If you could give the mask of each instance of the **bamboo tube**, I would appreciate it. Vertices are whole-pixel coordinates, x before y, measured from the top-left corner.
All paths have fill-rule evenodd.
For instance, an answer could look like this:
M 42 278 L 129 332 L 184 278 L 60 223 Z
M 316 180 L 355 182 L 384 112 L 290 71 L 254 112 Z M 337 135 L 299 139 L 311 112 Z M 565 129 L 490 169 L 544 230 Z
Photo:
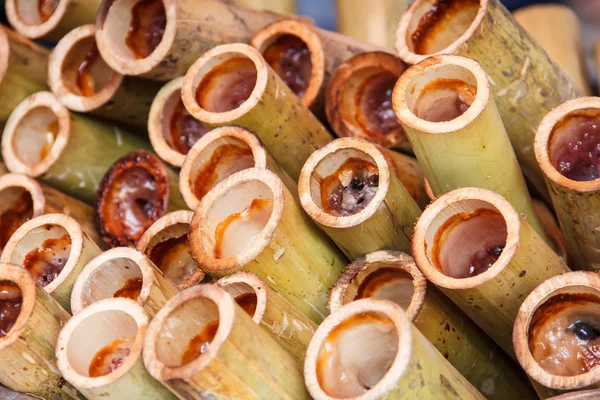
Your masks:
M 349 59 L 340 65 L 333 74 L 327 88 L 325 106 L 328 121 L 338 136 L 349 136 L 365 139 L 385 147 L 410 151 L 410 146 L 399 120 L 392 109 L 391 92 L 398 79 L 407 67 L 397 56 L 381 51 L 374 51 L 360 54 Z
M 350 302 L 364 298 L 375 298 L 393 301 L 405 311 L 407 317 L 415 326 L 457 370 L 487 398 L 501 400 L 515 398 L 538 398 L 528 385 L 525 376 L 517 372 L 516 365 L 465 315 L 442 294 L 433 287 L 427 287 L 427 281 L 408 254 L 395 251 L 381 250 L 366 255 L 350 264 L 339 279 L 330 294 L 328 307 L 332 313 Z
M 296 14 L 296 0 L 234 0 L 235 4 L 240 5 L 238 6 L 259 10 L 267 10 L 282 14 Z
M 148 152 L 140 150 L 129 153 L 117 160 L 106 173 L 99 185 L 95 210 L 97 221 L 102 238 L 109 247 L 136 245 L 145 231 L 159 218 L 169 211 L 173 211 L 186 208 L 177 186 L 178 178 L 176 173 L 167 167 L 154 155 Z
M 391 249 L 409 251 L 413 227 L 421 212 L 417 204 L 406 189 L 393 173 L 381 151 L 374 145 L 363 140 L 352 138 L 340 138 L 323 148 L 314 152 L 305 164 L 300 177 L 298 186 L 301 204 L 304 210 L 336 243 L 349 259 L 353 260 L 368 253 L 381 249 Z M 330 203 L 339 189 L 343 191 L 339 197 L 341 204 L 334 203 L 330 208 Z M 352 180 L 361 180 L 363 187 L 359 190 L 352 190 Z M 339 184 L 333 191 L 328 183 L 333 179 L 338 179 Z M 372 171 L 370 176 L 360 171 L 370 167 Z M 375 185 L 369 183 L 369 179 L 376 179 Z M 341 179 L 351 181 L 344 186 Z M 345 202 L 353 207 L 343 208 Z M 371 192 L 375 186 L 375 194 Z
M 90 306 L 73 316 L 60 332 L 56 346 L 56 356 L 58 368 L 64 379 L 75 387 L 90 400 L 99 400 L 108 398 L 118 400 L 138 399 L 157 400 L 177 399 L 166 388 L 150 376 L 143 365 L 142 350 L 148 327 L 149 318 L 141 306 L 128 299 L 116 298 L 118 299 L 105 299 Z
M 191 255 L 188 236 L 190 226 L 193 215 L 193 211 L 179 210 L 167 214 L 160 218 L 145 231 L 137 245 L 137 250 L 147 256 L 163 273 L 169 279 L 181 290 L 199 283 L 205 277 L 205 273 L 197 266 Z
M 22 266 L 30 272 L 38 284 L 47 292 L 67 311 L 71 311 L 70 305 L 71 293 L 75 280 L 85 265 L 92 259 L 101 253 L 100 249 L 83 231 L 80 225 L 71 217 L 61 214 L 47 214 L 35 218 L 23 224 L 12 236 L 8 242 L 0 258 L 0 262 L 10 263 Z
M 424 209 L 430 202 L 429 196 L 425 184 L 425 180 L 423 171 L 417 161 L 414 157 L 390 150 L 378 146 L 379 150 L 386 159 L 391 171 L 400 181 L 421 209 Z
M 103 0 L 98 11 L 96 22 L 96 40 L 103 59 L 116 71 L 125 75 L 140 75 L 154 80 L 165 81 L 184 75 L 186 71 L 200 55 L 217 45 L 234 42 L 249 42 L 251 38 L 260 28 L 284 17 L 273 13 L 256 11 L 214 0 L 203 0 L 201 8 L 195 0 L 162 0 L 163 7 L 157 6 L 158 2 L 151 2 L 137 7 L 139 1 L 125 1 Z M 162 26 L 155 24 L 137 29 L 138 37 L 129 33 L 133 25 L 150 17 L 164 21 Z M 128 37 L 135 41 L 141 41 L 143 35 L 153 36 L 153 43 L 144 43 L 143 47 L 136 45 L 129 47 L 126 42 Z M 160 41 L 156 44 L 158 37 Z
M 353 0 L 336 0 L 336 7 L 338 30 L 343 34 L 355 38 L 364 42 L 371 43 L 386 48 L 394 48 L 395 38 L 395 31 L 401 16 L 408 7 L 409 0 L 379 0 L 366 2 Z
M 443 55 L 428 59 L 408 69 L 399 79 L 392 96 L 394 108 L 434 194 L 440 195 L 461 187 L 478 187 L 491 190 L 504 196 L 527 221 L 544 240 L 548 239 L 534 211 L 525 181 L 491 93 L 487 74 L 477 62 L 462 57 Z
M 578 271 L 565 274 L 548 279 L 527 296 L 520 308 L 514 325 L 513 340 L 516 355 L 521 365 L 529 376 L 546 387 L 561 390 L 571 390 L 600 387 L 600 371 L 597 367 L 597 357 L 590 350 L 596 341 L 597 321 L 600 314 L 600 280 L 597 275 L 591 272 Z
M 0 387 L 0 397 L 4 400 L 37 400 L 34 397 L 23 394 L 16 392 L 14 392 L 8 389 L 1 386 Z
M 204 271 L 214 277 L 220 277 L 241 270 L 253 272 L 314 322 L 320 322 L 326 314 L 327 293 L 334 284 L 347 262 L 343 256 L 318 228 L 313 225 L 290 193 L 275 174 L 265 169 L 251 168 L 234 174 L 217 185 L 203 198 L 195 212 L 190 229 L 190 240 L 193 258 Z
M 14 110 L 7 122 L 2 137 L 2 155 L 9 170 L 38 178 L 65 193 L 91 204 L 96 200 L 97 187 L 105 173 L 114 161 L 133 150 L 149 147 L 142 139 L 130 135 L 113 126 L 70 112 L 49 92 L 38 92 L 23 100 Z
M 0 104 L 0 122 L 4 124 L 15 107 L 28 96 L 38 91 L 46 89 L 46 70 L 49 51 L 25 38 L 4 26 L 0 24 L 0 96 L 3 100 Z
M 206 134 L 210 129 L 192 117 L 185 108 L 181 99 L 181 87 L 184 78 L 180 77 L 172 80 L 161 88 L 153 100 L 148 119 L 148 135 L 154 150 L 161 159 L 175 167 L 181 167 L 187 154 L 196 141 Z
M 22 301 L 18 315 L 12 327 L 0 341 L 0 383 L 10 389 L 30 394 L 40 398 L 63 400 L 69 399 L 86 400 L 69 383 L 65 383 L 55 365 L 54 349 L 60 330 L 70 317 L 66 311 L 40 287 L 36 285 L 30 274 L 21 267 L 3 262 L 0 266 L 0 282 L 18 287 Z M 7 321 L 3 315 L 3 330 Z M 12 294 L 13 288 L 9 288 L 8 295 Z
M 21 34 L 32 39 L 43 39 L 49 41 L 58 41 L 71 30 L 82 25 L 95 22 L 96 13 L 100 4 L 101 0 L 57 0 L 53 1 L 45 0 L 38 1 L 18 0 L 6 0 L 5 5 L 5 10 L 8 21 L 13 28 Z
M 427 0 L 415 0 L 401 18 L 396 35 L 396 49 L 400 57 L 409 64 L 415 64 L 427 57 L 440 54 L 455 54 L 467 57 L 479 62 L 490 78 L 492 93 L 524 174 L 540 193 L 548 196 L 543 176 L 536 161 L 533 149 L 533 138 L 537 127 L 543 116 L 551 109 L 569 99 L 578 97 L 580 93 L 556 64 L 552 62 L 542 48 L 513 19 L 499 0 L 464 0 L 453 2 L 454 6 L 434 8 L 434 2 Z M 430 26 L 427 14 L 438 20 Z M 419 49 L 415 48 L 415 39 Z
M 580 91 L 587 95 L 591 93 L 587 72 L 579 20 L 576 13 L 566 5 L 554 4 L 538 4 L 520 8 L 512 13 L 515 19 L 543 49 L 548 55 L 562 70 Z
M 181 91 L 184 105 L 194 117 L 209 126 L 237 125 L 254 132 L 281 166 L 296 181 L 303 164 L 314 150 L 322 147 L 333 139 L 331 135 L 308 109 L 303 106 L 298 98 L 269 66 L 257 50 L 245 44 L 229 44 L 216 47 L 207 52 L 192 65 L 186 74 Z M 236 84 L 227 84 L 233 79 Z
M 539 284 L 550 277 L 569 271 L 567 267 L 530 226 L 502 196 L 487 190 L 476 188 L 462 188 L 441 196 L 424 211 L 415 228 L 412 246 L 415 262 L 427 279 L 437 286 L 510 355 L 514 356 L 511 337 L 513 323 L 522 300 Z
M 163 274 L 146 256 L 132 248 L 122 247 L 109 250 L 101 254 L 88 263 L 81 272 L 73 287 L 71 298 L 71 308 L 74 314 L 94 303 L 106 298 L 123 297 L 136 300 L 152 318 L 166 302 L 178 292 L 177 287 L 169 280 Z
M 103 243 L 98 234 L 95 226 L 92 207 L 80 201 L 22 174 L 5 173 L 3 165 L 0 166 L 0 197 L 3 201 L 0 205 L 0 217 L 2 228 L 0 232 L 0 245 L 2 249 L 16 228 L 27 220 L 43 214 L 65 214 L 75 219 L 89 238 L 97 245 L 102 247 Z M 15 224 L 10 228 L 8 221 L 16 217 Z
M 195 144 L 186 157 L 179 175 L 179 190 L 188 207 L 193 210 L 197 208 L 202 197 L 217 184 L 229 176 L 244 169 L 251 168 L 265 168 L 275 173 L 297 200 L 297 185 L 281 168 L 264 147 L 260 140 L 252 133 L 246 129 L 235 126 L 226 126 L 215 129 L 208 133 Z
M 145 366 L 152 376 L 160 381 L 181 399 L 229 398 L 250 399 L 309 399 L 302 377 L 301 368 L 263 329 L 259 328 L 226 291 L 216 285 L 198 285 L 180 292 L 162 308 L 150 324 L 143 352 Z M 200 338 L 206 348 L 201 350 L 193 345 Z
M 362 299 L 344 306 L 331 315 L 319 326 L 308 348 L 304 370 L 306 385 L 314 400 L 354 398 L 369 400 L 384 398 L 389 399 L 419 398 L 428 399 L 485 399 L 433 346 L 412 324 L 398 305 L 388 300 L 372 299 Z
M 555 209 L 566 240 L 573 267 L 579 269 L 599 270 L 600 266 L 600 237 L 595 230 L 600 221 L 596 211 L 600 204 L 600 182 L 596 179 L 598 175 L 595 158 L 588 157 L 588 152 L 595 152 L 595 125 L 600 118 L 600 99 L 595 97 L 585 97 L 564 103 L 547 114 L 539 125 L 535 140 L 535 152 L 540 166 L 545 175 Z M 579 140 L 582 145 L 576 145 Z
M 560 228 L 556 217 L 545 203 L 536 199 L 532 199 L 532 203 L 534 211 L 540 222 L 546 234 L 552 242 L 551 246 L 567 265 L 570 265 L 570 257 L 568 253 L 566 240 L 563 233 Z
M 254 274 L 246 271 L 240 271 L 220 279 L 215 283 L 228 292 L 245 311 L 252 317 L 254 322 L 258 324 L 289 354 L 300 364 L 304 362 L 306 351 L 313 334 L 317 328 L 316 324 Z M 255 300 L 255 308 L 254 313 L 250 313 L 251 309 L 251 300 Z
M 149 81 L 131 77 L 126 77 L 112 70 L 99 55 L 94 37 L 95 33 L 95 25 L 89 24 L 77 27 L 62 37 L 50 55 L 48 61 L 48 85 L 59 101 L 70 110 L 92 114 L 102 118 L 121 123 L 129 127 L 146 129 L 151 103 L 158 90 L 158 86 Z

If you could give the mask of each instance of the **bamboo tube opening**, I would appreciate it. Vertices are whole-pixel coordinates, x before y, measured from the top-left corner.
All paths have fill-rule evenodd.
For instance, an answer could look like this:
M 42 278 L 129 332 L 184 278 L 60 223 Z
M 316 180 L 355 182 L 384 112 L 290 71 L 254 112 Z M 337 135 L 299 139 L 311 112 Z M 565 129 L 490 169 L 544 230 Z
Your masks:
M 413 253 L 416 261 L 424 275 L 435 284 L 450 289 L 462 289 L 476 287 L 492 279 L 508 265 L 518 247 L 520 223 L 518 214 L 506 199 L 491 191 L 473 188 L 463 188 L 448 193 L 440 197 L 426 209 L 417 223 L 413 240 Z
M 24 330 L 26 329 L 34 309 L 36 301 L 36 286 L 30 274 L 22 268 L 16 265 L 1 262 L 0 267 L 0 351 L 10 346 L 19 339 Z
M 396 48 L 401 58 L 412 64 L 419 62 L 427 55 L 444 54 L 452 54 L 470 38 L 483 19 L 489 0 L 416 0 L 401 17 L 396 33 Z
M 349 136 L 363 138 L 386 147 L 392 147 L 406 141 L 406 137 L 398 119 L 392 107 L 392 92 L 397 80 L 406 68 L 403 62 L 393 55 L 383 52 L 368 52 L 353 57 L 340 66 L 336 71 L 328 84 L 326 96 L 326 111 L 328 120 L 339 136 Z
M 165 215 L 156 221 L 143 235 L 137 245 L 138 250 L 146 255 L 164 274 L 170 280 L 177 285 L 180 290 L 199 283 L 204 278 L 205 274 L 196 264 L 191 255 L 188 236 L 190 224 L 193 216 L 193 211 L 180 210 Z
M 514 326 L 513 341 L 517 357 L 521 365 L 531 377 L 546 387 L 562 390 L 574 390 L 597 384 L 600 380 L 600 358 L 597 353 L 597 347 L 600 342 L 600 280 L 595 273 L 579 271 L 564 274 L 547 280 L 535 289 L 525 300 L 520 309 Z
M 570 189 L 584 192 L 589 191 L 595 191 L 600 189 L 600 153 L 598 149 L 600 144 L 600 99 L 592 97 L 585 97 L 565 102 L 548 113 L 539 125 L 535 139 L 535 151 L 538 162 L 545 175 L 556 184 Z
M 142 306 L 146 304 L 152 288 L 155 283 L 153 265 L 143 254 L 131 248 L 122 247 L 109 250 L 92 259 L 83 269 L 73 287 L 71 298 L 71 308 L 74 314 L 94 303 L 107 298 L 130 298 Z
M 194 215 L 190 231 L 190 241 L 194 259 L 207 271 L 221 273 L 235 269 L 248 263 L 261 253 L 269 241 L 283 214 L 284 202 L 284 187 L 280 179 L 269 170 L 258 168 L 251 168 L 234 174 L 216 186 L 201 201 Z
M 5 4 L 5 8 L 8 20 L 11 26 L 20 33 L 29 38 L 35 39 L 44 36 L 57 27 L 65 15 L 68 6 L 69 0 L 7 0 Z
M 449 133 L 462 129 L 470 123 L 483 111 L 487 104 L 490 96 L 488 79 L 484 70 L 474 61 L 456 56 L 444 55 L 430 58 L 426 61 L 410 68 L 399 80 L 394 90 L 393 99 L 394 108 L 400 120 L 405 124 L 419 131 L 434 134 Z
M 230 126 L 215 129 L 203 137 L 189 152 L 181 168 L 179 184 L 181 194 L 190 209 L 196 209 L 201 199 L 214 187 L 226 178 L 242 170 L 254 167 L 261 168 L 266 168 L 266 152 L 262 145 L 255 135 L 240 127 Z
M 70 217 L 60 214 L 46 214 L 28 221 L 17 230 L 8 242 L 0 260 L 21 266 L 30 272 L 36 283 L 43 287 L 46 292 L 52 293 L 67 281 L 77 266 L 83 249 L 83 232 L 77 221 Z
M 9 240 L 16 230 L 27 221 L 44 213 L 45 203 L 45 198 L 39 183 L 25 175 L 8 173 L 0 177 L 0 210 L 0 225 L 2 228 L 0 231 L 0 256 Z
M 355 398 L 370 400 L 384 397 L 396 384 L 406 369 L 410 356 L 412 336 L 410 323 L 397 305 L 389 301 L 374 299 L 364 299 L 348 304 L 329 316 L 319 327 L 315 333 L 307 351 L 304 373 L 307 387 L 313 398 L 317 400 Z
M 21 102 L 11 114 L 6 124 L 2 137 L 2 154 L 7 167 L 11 172 L 22 173 L 33 177 L 37 177 L 48 171 L 61 155 L 65 148 L 70 136 L 70 115 L 68 110 L 60 104 L 54 95 L 48 92 L 39 92 L 30 96 Z
M 117 160 L 105 175 L 98 189 L 98 198 L 96 206 L 96 212 L 102 237 L 105 242 L 110 246 L 128 245 L 137 243 L 143 234 L 156 220 L 164 215 L 167 209 L 170 195 L 168 177 L 166 168 L 158 158 L 152 154 L 145 151 L 134 151 Z
M 375 298 L 393 301 L 403 309 L 410 320 L 415 319 L 423 306 L 426 292 L 426 280 L 410 256 L 402 252 L 381 250 L 369 254 L 356 260 L 348 266 L 336 283 L 330 294 L 328 305 L 329 310 L 333 313 L 343 306 L 353 301 L 365 298 Z
M 241 271 L 219 279 L 216 283 L 231 295 L 239 306 L 251 317 L 255 323 L 260 324 L 267 306 L 267 293 L 264 282 L 254 274 L 246 271 Z
M 177 2 L 173 0 L 111 0 L 102 2 L 98 11 L 96 22 L 96 39 L 99 50 L 102 56 L 111 67 L 120 73 L 126 75 L 138 75 L 148 72 L 159 64 L 168 54 L 173 44 L 176 34 Z
M 161 88 L 154 99 L 150 110 L 148 124 L 148 134 L 153 147 L 157 154 L 168 163 L 177 167 L 181 167 L 187 154 L 196 142 L 210 130 L 207 126 L 193 117 L 186 109 L 181 99 L 181 87 L 184 77 L 180 77 L 173 80 Z
M 185 76 L 182 88 L 182 99 L 185 106 L 192 115 L 200 120 L 216 124 L 224 123 L 235 120 L 248 112 L 259 102 L 266 88 L 269 70 L 267 63 L 259 52 L 254 48 L 244 44 L 226 44 L 214 48 L 208 51 L 191 66 Z
M 304 165 L 299 180 L 300 201 L 304 209 L 314 221 L 329 227 L 342 228 L 355 226 L 367 220 L 376 213 L 386 196 L 390 183 L 390 169 L 383 154 L 378 150 L 376 146 L 363 140 L 352 138 L 340 138 L 313 153 Z
M 122 299 L 109 299 L 95 304 L 74 315 L 65 325 L 59 334 L 56 353 L 58 368 L 65 379 L 79 389 L 90 389 L 104 387 L 116 381 L 131 371 L 141 357 L 144 339 L 148 323 L 148 318 L 143 309 L 130 300 Z
M 177 294 L 163 307 L 155 317 L 149 329 L 144 348 L 144 362 L 151 375 L 161 381 L 178 378 L 183 379 L 190 378 L 209 364 L 216 355 L 220 347 L 226 340 L 232 329 L 236 310 L 231 296 L 217 285 L 197 285 Z
M 325 57 L 320 37 L 309 25 L 293 20 L 285 20 L 272 23 L 261 30 L 252 38 L 250 45 L 258 49 L 266 61 L 296 95 L 300 98 L 302 103 L 308 107 L 312 104 L 317 97 L 323 84 L 325 76 Z
M 94 37 L 95 25 L 84 25 L 73 30 L 62 38 L 50 55 L 48 65 L 48 83 L 52 91 L 65 106 L 74 111 L 88 112 L 98 108 L 108 102 L 120 87 L 123 77 L 110 68 L 99 54 Z

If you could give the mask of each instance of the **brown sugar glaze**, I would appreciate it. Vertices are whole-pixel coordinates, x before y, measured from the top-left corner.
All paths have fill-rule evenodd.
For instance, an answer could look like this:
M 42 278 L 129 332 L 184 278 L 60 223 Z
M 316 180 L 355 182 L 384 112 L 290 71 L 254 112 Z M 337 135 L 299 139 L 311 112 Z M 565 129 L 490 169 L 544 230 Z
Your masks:
M 399 305 L 405 310 L 409 307 L 411 301 L 413 296 L 414 290 L 413 280 L 411 275 L 405 271 L 396 268 L 382 267 L 372 272 L 363 280 L 359 286 L 354 300 L 373 297 L 377 298 L 381 298 L 393 301 Z
M 461 80 L 455 79 L 438 79 L 431 82 L 424 87 L 415 103 L 416 107 L 416 115 L 420 118 L 432 122 L 443 122 L 450 121 L 464 114 L 473 102 L 477 92 L 476 88 Z
M 208 111 L 217 113 L 230 111 L 237 108 L 247 100 L 255 87 L 257 78 L 257 71 L 253 61 L 246 57 L 235 57 L 227 60 L 211 69 L 202 79 L 197 88 L 195 93 L 197 102 L 200 107 Z
M 57 238 L 52 238 L 44 240 L 40 246 L 30 251 L 25 257 L 22 266 L 29 271 L 34 279 L 41 287 L 45 287 L 54 281 L 62 271 L 68 260 L 71 248 L 71 239 L 68 234 Z
M 373 163 L 357 158 L 349 158 L 332 174 L 324 178 L 320 184 L 321 192 L 321 204 L 324 211 L 335 216 L 350 216 L 355 214 L 367 207 L 374 197 L 378 187 L 379 181 L 379 177 L 377 168 Z
M 111 247 L 136 244 L 144 232 L 159 218 L 166 212 L 169 194 L 168 182 L 164 166 L 156 156 L 143 151 L 135 151 L 118 160 L 104 177 L 98 191 L 98 200 L 96 210 L 99 225 L 104 241 Z
M 591 181 L 600 178 L 600 115 L 582 111 L 573 113 L 565 117 L 558 123 L 554 127 L 549 148 L 551 148 L 550 158 L 553 165 L 557 171 L 567 178 L 576 181 Z M 568 136 L 562 140 L 555 138 L 555 134 L 558 130 L 562 130 L 564 135 Z M 554 142 L 559 140 L 562 142 L 557 146 L 553 146 Z
M 99 60 L 99 52 L 94 41 L 93 46 L 87 53 L 84 59 L 77 69 L 76 84 L 81 93 L 82 96 L 87 97 L 92 96 L 96 94 L 96 83 L 94 78 L 90 71 L 90 67 Z
M 457 40 L 467 29 L 469 25 L 464 23 L 475 19 L 479 6 L 479 0 L 437 0 L 425 14 L 420 18 L 417 28 L 411 35 L 410 39 L 414 53 L 423 55 L 426 54 L 431 54 L 440 50 L 439 46 L 435 46 L 435 42 L 441 35 L 451 36 L 452 39 Z M 456 32 L 457 27 L 463 27 L 465 28 Z M 461 19 L 461 24 L 457 23 L 457 19 Z
M 312 69 L 311 54 L 305 42 L 298 37 L 290 34 L 284 34 L 280 36 L 264 50 L 263 55 L 265 60 L 282 79 L 286 84 L 299 98 L 303 97 L 310 83 Z
M 219 325 L 219 321 L 217 320 L 208 323 L 203 329 L 200 334 L 193 337 L 189 342 L 187 347 L 182 356 L 181 364 L 187 364 L 206 352 L 209 349 L 210 343 L 214 338 L 217 332 Z
M 238 213 L 231 214 L 219 223 L 215 230 L 215 234 L 214 257 L 218 259 L 222 258 L 223 252 L 223 243 L 226 232 L 234 222 L 251 222 L 252 218 L 261 211 L 267 211 L 270 213 L 271 210 L 267 209 L 268 206 L 272 206 L 272 201 L 264 199 L 253 199 L 249 207 Z
M 553 375 L 566 376 L 575 376 L 589 371 L 597 366 L 600 362 L 600 297 L 589 293 L 564 293 L 553 296 L 542 304 L 533 315 L 529 327 L 528 337 L 530 350 L 534 358 L 542 368 Z
M 334 398 L 353 398 L 362 395 L 378 383 L 392 365 L 397 349 L 397 336 L 395 328 L 391 321 L 372 312 L 364 312 L 348 318 L 331 330 L 319 352 L 316 364 L 316 373 L 319 384 L 325 393 Z M 386 347 L 382 353 L 380 348 L 365 355 L 364 346 Z M 365 327 L 370 328 L 371 333 L 365 331 Z
M 61 0 L 38 0 L 38 10 L 40 18 L 42 23 L 46 22 L 52 16 L 56 10 L 60 1 Z
M 11 330 L 18 317 L 22 306 L 22 292 L 18 285 L 13 282 L 4 280 L 0 280 L 0 340 Z
M 168 238 L 156 244 L 152 249 L 150 253 L 150 259 L 165 275 L 169 279 L 178 285 L 184 282 L 197 268 L 197 267 L 191 256 L 187 233 L 182 235 Z
M 31 195 L 28 191 L 24 191 L 15 202 L 12 205 L 12 206 L 0 214 L 0 234 L 0 255 L 10 238 L 21 225 L 33 217 L 33 200 Z M 2 195 L 0 191 L 0 196 Z
M 236 303 L 249 315 L 253 317 L 256 311 L 257 305 L 257 297 L 255 293 L 249 292 L 237 296 L 235 299 Z
M 132 52 L 136 59 L 143 59 L 149 56 L 159 45 L 163 37 L 166 25 L 166 15 L 164 6 L 162 0 L 141 0 L 132 7 L 131 16 L 131 20 L 128 33 L 125 39 L 126 45 Z
M 47 127 L 46 136 L 45 138 L 46 140 L 40 152 L 40 161 L 44 160 L 49 153 L 55 141 L 59 131 L 59 125 L 58 121 L 54 121 L 49 123 Z
M 470 278 L 478 275 L 488 270 L 499 258 L 506 244 L 506 239 L 492 244 L 488 244 L 469 256 L 468 260 L 459 271 L 444 264 L 440 259 L 441 248 L 446 244 L 448 237 L 453 229 L 469 220 L 484 217 L 487 221 L 494 220 L 503 222 L 503 216 L 496 211 L 488 209 L 478 209 L 472 212 L 459 213 L 454 215 L 444 222 L 438 229 L 435 234 L 432 252 L 433 264 L 442 272 L 446 275 L 455 278 Z
M 134 343 L 134 338 L 121 338 L 114 341 L 101 349 L 96 353 L 89 366 L 88 372 L 90 377 L 98 377 L 108 375 L 117 369 L 127 360 Z
M 173 149 L 182 154 L 186 155 L 194 144 L 203 136 L 207 133 L 210 129 L 192 116 L 185 107 L 181 99 L 178 99 L 177 103 L 171 115 L 169 124 L 170 130 L 170 136 L 173 147 Z
M 128 279 L 123 286 L 123 287 L 114 292 L 113 298 L 121 297 L 122 298 L 128 298 L 133 300 L 137 300 L 141 292 L 143 284 L 143 279 L 139 277 L 136 278 Z
M 201 199 L 218 183 L 227 177 L 237 172 L 254 166 L 254 159 L 251 149 L 233 144 L 224 144 L 215 149 L 209 160 L 195 176 L 194 181 L 189 183 L 197 199 Z
M 391 98 L 394 86 L 399 77 L 389 72 L 380 72 L 368 77 L 359 87 L 355 95 L 356 113 L 356 120 L 364 131 L 371 136 L 385 135 L 397 130 L 403 131 L 399 121 L 392 107 L 392 102 Z

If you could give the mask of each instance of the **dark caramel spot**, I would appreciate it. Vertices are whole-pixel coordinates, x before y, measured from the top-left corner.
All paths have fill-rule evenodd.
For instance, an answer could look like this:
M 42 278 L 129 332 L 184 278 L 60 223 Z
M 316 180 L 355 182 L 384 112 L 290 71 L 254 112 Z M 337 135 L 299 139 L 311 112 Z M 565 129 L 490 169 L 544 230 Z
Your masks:
M 127 46 L 133 53 L 136 59 L 142 59 L 148 57 L 159 45 L 163 37 L 166 25 L 166 15 L 164 6 L 162 0 L 141 0 L 132 8 L 131 15 L 131 20 L 129 30 L 125 40 Z
M 86 97 L 93 96 L 97 91 L 96 87 L 96 83 L 94 78 L 90 71 L 90 67 L 99 59 L 99 53 L 95 41 L 93 47 L 89 50 L 81 64 L 79 65 L 76 79 L 76 83 L 82 95 Z
M 46 22 L 54 13 L 59 4 L 59 0 L 38 0 L 38 9 L 41 21 Z
M 215 67 L 204 76 L 201 81 L 196 90 L 196 99 L 199 106 L 208 111 L 217 113 L 230 111 L 237 108 L 247 100 L 255 87 L 257 78 L 257 72 L 254 63 L 248 57 L 235 57 L 227 60 Z
M 210 129 L 192 116 L 185 107 L 181 99 L 179 99 L 177 104 L 175 107 L 170 120 L 170 134 L 174 150 L 182 154 L 186 155 L 194 144 L 203 136 L 207 133 Z
M 46 138 L 45 136 L 46 141 L 40 151 L 40 161 L 44 160 L 49 153 L 55 141 L 59 131 L 59 125 L 58 121 L 54 121 L 49 123 L 47 127 L 46 134 Z
M 374 197 L 378 187 L 379 181 L 379 177 L 377 169 L 375 165 L 367 161 L 357 158 L 349 158 L 335 172 L 321 181 L 321 202 L 324 211 L 335 216 L 348 216 L 356 214 L 368 206 Z
M 133 278 L 126 281 L 122 288 L 118 289 L 113 295 L 113 298 L 117 298 L 119 297 L 124 298 L 128 298 L 133 300 L 137 300 L 140 295 L 143 284 L 143 278 Z
M 254 166 L 254 161 L 252 152 L 249 148 L 230 144 L 225 144 L 215 149 L 210 159 L 196 175 L 194 181 L 191 185 L 195 196 L 199 199 L 203 198 L 209 190 L 226 177 L 234 173 Z M 223 172 L 227 168 L 227 175 Z
M 150 259 L 166 276 L 176 284 L 182 284 L 197 268 L 190 253 L 190 248 L 188 242 L 188 234 L 183 235 L 168 238 L 156 244 L 152 249 L 150 253 Z
M 398 77 L 391 73 L 387 72 L 381 72 L 371 76 L 362 83 L 357 91 L 355 96 L 356 108 L 356 119 L 364 131 L 371 136 L 384 135 L 396 130 L 401 129 L 399 120 L 396 115 L 392 107 L 392 102 L 391 98 L 394 86 Z
M 16 202 L 9 208 L 0 214 L 0 255 L 10 238 L 19 227 L 33 216 L 33 200 L 30 193 L 26 191 L 24 191 Z
M 0 339 L 2 339 L 11 329 L 18 318 L 22 304 L 22 294 L 18 285 L 10 281 L 0 281 Z
M 32 250 L 25 257 L 23 263 L 23 267 L 29 271 L 36 282 L 42 287 L 44 287 L 51 283 L 62 271 L 68 260 L 71 248 L 71 239 L 69 235 L 65 235 L 61 237 L 46 239 L 39 247 Z
M 235 213 L 228 216 L 218 224 L 215 230 L 215 234 L 214 257 L 218 259 L 222 258 L 223 250 L 223 244 L 225 233 L 232 223 L 236 221 L 248 221 L 259 211 L 265 208 L 273 202 L 265 199 L 253 199 L 250 206 L 238 213 Z
M 267 62 L 293 92 L 299 97 L 303 97 L 310 83 L 312 69 L 311 54 L 305 42 L 295 35 L 285 34 L 280 36 L 271 44 L 267 47 L 263 53 L 264 58 Z
M 90 377 L 98 377 L 108 375 L 120 367 L 127 359 L 130 354 L 131 348 L 133 347 L 134 339 L 117 339 L 97 352 L 90 364 L 88 372 Z
M 255 293 L 250 292 L 246 293 L 236 296 L 235 300 L 241 308 L 243 308 L 246 313 L 252 317 L 253 317 L 256 311 L 257 305 L 257 297 Z
M 205 326 L 201 333 L 193 337 L 190 341 L 187 348 L 184 353 L 182 357 L 182 364 L 186 364 L 192 361 L 202 354 L 208 350 L 210 343 L 214 338 L 217 332 L 219 325 L 219 321 L 217 320 L 209 323 Z

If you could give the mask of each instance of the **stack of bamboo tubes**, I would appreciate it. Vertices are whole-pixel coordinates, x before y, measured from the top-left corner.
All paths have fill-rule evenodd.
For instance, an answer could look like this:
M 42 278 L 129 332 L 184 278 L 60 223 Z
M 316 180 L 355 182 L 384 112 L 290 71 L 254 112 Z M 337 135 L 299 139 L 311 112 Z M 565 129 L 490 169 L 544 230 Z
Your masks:
M 3 126 L 0 171 L 0 399 L 47 399 L 401 399 L 597 399 L 600 386 L 600 238 L 600 97 L 582 97 L 593 92 L 582 65 L 578 18 L 566 7 L 532 7 L 510 15 L 499 0 L 426 0 L 377 2 L 336 1 L 342 34 L 321 29 L 307 18 L 295 16 L 295 1 L 139 0 L 6 0 L 6 12 L 12 28 L 0 27 L 0 122 Z M 57 41 L 51 51 L 30 40 Z

